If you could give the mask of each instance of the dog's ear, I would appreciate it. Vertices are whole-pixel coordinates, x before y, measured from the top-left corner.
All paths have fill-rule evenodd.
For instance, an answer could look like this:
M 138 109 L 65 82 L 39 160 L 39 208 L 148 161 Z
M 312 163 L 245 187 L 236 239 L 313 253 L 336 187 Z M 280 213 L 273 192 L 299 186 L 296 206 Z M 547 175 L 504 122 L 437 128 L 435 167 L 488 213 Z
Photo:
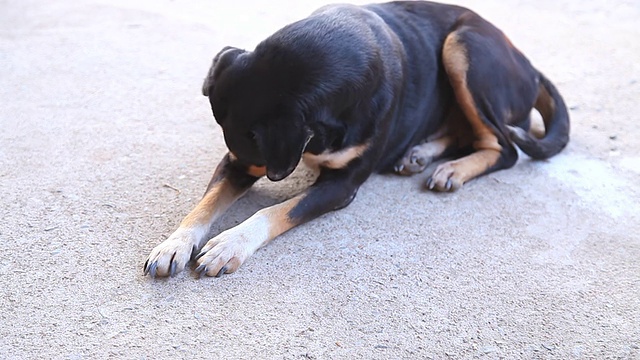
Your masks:
M 202 94 L 208 97 L 214 85 L 216 77 L 218 77 L 221 72 L 230 65 L 236 60 L 238 56 L 246 52 L 245 50 L 244 50 L 229 46 L 225 46 L 214 58 L 212 64 L 204 81 L 202 88 Z
M 266 163 L 267 177 L 272 181 L 278 181 L 283 179 L 290 175 L 297 166 L 308 143 L 313 136 L 312 130 L 300 123 L 298 124 L 273 124 L 267 129 L 267 133 L 264 139 L 265 143 L 260 146 Z

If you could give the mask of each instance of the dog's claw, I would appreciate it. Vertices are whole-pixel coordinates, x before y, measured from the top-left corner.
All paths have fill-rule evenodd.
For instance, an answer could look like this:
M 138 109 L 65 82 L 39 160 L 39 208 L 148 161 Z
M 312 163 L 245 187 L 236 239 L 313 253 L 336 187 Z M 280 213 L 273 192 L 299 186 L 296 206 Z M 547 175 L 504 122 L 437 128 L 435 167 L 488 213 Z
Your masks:
M 170 267 L 170 277 L 174 277 L 176 274 L 177 266 L 177 262 L 173 261 L 172 260 Z
M 148 265 L 149 259 L 147 259 L 144 264 L 143 267 L 143 275 L 147 275 L 149 271 L 148 269 Z
M 206 253 L 207 252 L 203 251 L 199 253 L 192 259 L 197 260 L 206 254 Z
M 157 274 L 157 262 L 154 262 L 149 265 L 148 270 L 149 275 L 153 278 L 155 278 Z
M 221 277 L 226 271 L 227 270 L 227 266 L 223 266 L 220 270 L 215 276 L 217 278 Z
M 426 185 L 429 190 L 433 190 L 435 186 L 435 181 L 431 176 L 427 181 Z
M 174 277 L 176 273 L 177 266 L 177 262 L 175 261 L 176 253 L 174 253 L 170 259 L 169 274 L 170 277 Z
M 404 165 L 400 164 L 401 165 L 396 165 L 394 171 L 395 169 L 395 172 L 399 173 L 403 171 L 404 169 Z
M 450 191 L 452 187 L 452 183 L 451 179 L 448 179 L 445 185 L 445 189 L 446 191 Z
M 198 273 L 198 277 L 201 278 L 206 274 L 207 270 L 208 270 L 206 265 L 202 264 L 195 269 L 196 274 L 197 273 Z

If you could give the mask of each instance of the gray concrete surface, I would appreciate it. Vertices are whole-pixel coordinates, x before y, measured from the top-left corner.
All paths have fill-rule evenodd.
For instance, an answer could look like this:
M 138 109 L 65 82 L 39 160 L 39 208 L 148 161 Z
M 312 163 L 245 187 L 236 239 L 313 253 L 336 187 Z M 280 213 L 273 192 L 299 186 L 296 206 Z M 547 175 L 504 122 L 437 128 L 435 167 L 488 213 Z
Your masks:
M 574 138 L 564 153 L 546 162 L 533 162 L 523 157 L 513 169 L 478 179 L 454 194 L 433 194 L 420 189 L 427 174 L 409 178 L 373 176 L 350 207 L 293 230 L 255 254 L 237 273 L 220 279 L 197 280 L 188 272 L 164 281 L 143 277 L 141 267 L 149 251 L 169 234 L 202 194 L 213 168 L 224 152 L 223 138 L 199 89 L 211 58 L 224 44 L 250 48 L 279 27 L 307 14 L 322 1 L 290 2 L 171 0 L 5 0 L 0 2 L 0 305 L 0 359 L 167 359 L 172 358 L 259 359 L 640 359 L 640 195 L 640 135 L 637 103 L 640 98 L 640 4 L 634 0 L 585 0 L 461 1 L 497 24 L 562 91 L 571 110 Z M 309 175 L 302 170 L 280 184 L 262 181 L 213 229 L 215 233 L 234 225 L 260 208 L 291 196 L 309 182 Z

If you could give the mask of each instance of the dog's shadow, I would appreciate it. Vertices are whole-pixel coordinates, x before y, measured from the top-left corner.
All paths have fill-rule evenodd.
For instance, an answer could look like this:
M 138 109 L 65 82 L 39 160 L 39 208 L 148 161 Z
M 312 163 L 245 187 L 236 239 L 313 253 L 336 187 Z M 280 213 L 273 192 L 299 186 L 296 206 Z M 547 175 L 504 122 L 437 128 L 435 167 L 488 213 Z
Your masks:
M 278 204 L 297 195 L 313 184 L 318 174 L 302 163 L 290 176 L 280 182 L 272 182 L 264 178 L 260 180 L 240 199 L 227 210 L 211 227 L 206 238 L 211 239 L 222 232 L 238 225 L 249 218 L 259 210 L 268 207 Z M 390 188 L 399 191 L 407 186 L 414 187 L 419 191 L 440 195 L 427 190 L 425 183 L 439 163 L 452 159 L 448 157 L 439 160 L 429 165 L 426 170 L 413 176 L 400 176 L 393 174 L 378 175 L 363 185 L 375 193 L 375 187 L 383 184 L 387 184 L 386 188 Z
M 299 166 L 290 176 L 283 180 L 276 183 L 263 178 L 256 183 L 247 193 L 227 210 L 209 229 L 208 238 L 212 238 L 224 231 L 240 224 L 261 209 L 275 205 L 295 196 L 310 186 L 318 175 L 305 166 Z

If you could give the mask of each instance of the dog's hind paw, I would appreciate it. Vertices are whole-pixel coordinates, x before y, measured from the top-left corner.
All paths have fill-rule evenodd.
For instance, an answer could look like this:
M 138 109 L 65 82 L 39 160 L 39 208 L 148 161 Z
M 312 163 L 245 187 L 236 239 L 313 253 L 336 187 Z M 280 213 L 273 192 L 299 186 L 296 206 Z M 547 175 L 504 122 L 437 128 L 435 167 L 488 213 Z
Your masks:
M 428 148 L 424 145 L 428 144 L 422 144 L 413 147 L 394 167 L 395 172 L 401 175 L 411 175 L 419 173 L 425 170 L 431 163 L 433 159 Z
M 426 183 L 426 187 L 430 190 L 433 190 L 447 192 L 454 191 L 460 188 L 464 183 L 456 170 L 456 164 L 453 160 L 439 165 L 434 172 L 432 176 L 430 176 Z

